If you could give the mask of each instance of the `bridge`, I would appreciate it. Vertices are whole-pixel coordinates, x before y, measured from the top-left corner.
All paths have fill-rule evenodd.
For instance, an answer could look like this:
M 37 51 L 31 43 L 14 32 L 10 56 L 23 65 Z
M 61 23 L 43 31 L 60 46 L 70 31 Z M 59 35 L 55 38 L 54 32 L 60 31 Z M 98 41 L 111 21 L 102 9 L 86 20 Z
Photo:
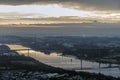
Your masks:
M 83 58 L 80 59 L 80 64 L 81 64 L 79 69 L 82 70 L 90 70 L 97 69 L 110 68 L 120 68 L 119 64 L 117 67 L 116 65 L 114 66 L 110 64 L 106 67 L 101 67 L 101 63 L 99 63 L 99 67 L 97 68 L 84 68 L 83 66 L 84 62 L 83 64 Z M 0 52 L 7 51 L 8 52 L 17 51 L 15 52 L 20 51 L 27 51 L 27 56 L 30 57 L 31 57 L 30 54 L 30 50 L 33 50 L 29 48 L 24 48 L 26 49 L 14 49 L 4 50 L 0 50 Z M 47 51 L 52 51 L 50 50 L 44 50 Z M 72 63 L 72 60 L 71 61 Z M 74 69 L 73 68 L 73 70 L 74 70 Z
M 4 50 L 6 49 L 0 50 L 0 52 L 8 52 L 17 51 L 15 52 L 20 51 L 28 51 L 28 56 L 29 58 L 29 54 L 31 49 L 27 48 L 29 49 L 10 49 Z

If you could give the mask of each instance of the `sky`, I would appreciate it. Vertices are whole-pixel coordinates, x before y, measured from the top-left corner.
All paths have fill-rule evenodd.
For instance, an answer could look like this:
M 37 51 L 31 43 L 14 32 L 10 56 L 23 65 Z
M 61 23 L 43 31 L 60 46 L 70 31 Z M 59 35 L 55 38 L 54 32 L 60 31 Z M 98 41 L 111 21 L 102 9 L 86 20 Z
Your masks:
M 0 25 L 13 24 L 45 24 L 68 23 L 91 23 L 95 22 L 106 23 L 119 23 L 120 21 L 120 0 L 0 0 Z

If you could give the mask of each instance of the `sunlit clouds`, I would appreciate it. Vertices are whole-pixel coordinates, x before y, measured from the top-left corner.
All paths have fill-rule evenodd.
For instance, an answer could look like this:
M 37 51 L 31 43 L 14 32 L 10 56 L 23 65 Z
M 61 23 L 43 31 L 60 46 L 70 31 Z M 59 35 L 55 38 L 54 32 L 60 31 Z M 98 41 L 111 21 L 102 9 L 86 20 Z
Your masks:
M 26 5 L 16 6 L 4 5 L 0 5 L 0 12 L 1 16 L 6 17 L 7 13 L 8 14 L 12 17 L 17 16 L 15 17 L 20 17 L 20 19 L 23 15 L 23 17 L 27 16 L 25 17 L 30 18 L 28 17 L 32 18 L 47 17 L 56 17 L 67 16 L 71 16 L 86 17 L 107 17 L 105 18 L 113 17 L 120 18 L 120 13 L 107 13 L 101 12 L 97 13 L 97 11 L 94 11 L 90 12 L 92 11 L 81 10 L 77 10 L 69 8 L 65 8 L 61 6 L 56 4 L 51 4 L 53 5 Z
M 12 17 L 27 18 L 34 18 L 49 17 L 56 17 L 67 16 L 71 16 L 86 17 L 92 17 L 101 16 L 94 13 L 95 12 L 91 12 L 80 10 L 76 10 L 62 7 L 62 6 L 55 4 L 52 5 L 30 5 L 16 6 L 9 6 L 3 5 L 5 6 L 0 6 L 0 12 L 2 17 L 6 17 L 6 15 L 9 16 L 11 16 L 12 19 Z
M 118 12 L 113 11 L 112 13 L 112 11 L 108 12 L 103 10 L 104 11 L 92 10 L 94 11 L 84 9 L 80 8 L 82 9 L 75 9 L 70 7 L 66 7 L 62 5 L 58 4 L 44 4 L 42 5 L 33 4 L 29 5 L 0 5 L 0 23 L 1 25 L 8 24 L 44 24 L 61 23 L 89 23 L 94 22 L 111 23 L 116 23 L 120 22 L 120 13 Z

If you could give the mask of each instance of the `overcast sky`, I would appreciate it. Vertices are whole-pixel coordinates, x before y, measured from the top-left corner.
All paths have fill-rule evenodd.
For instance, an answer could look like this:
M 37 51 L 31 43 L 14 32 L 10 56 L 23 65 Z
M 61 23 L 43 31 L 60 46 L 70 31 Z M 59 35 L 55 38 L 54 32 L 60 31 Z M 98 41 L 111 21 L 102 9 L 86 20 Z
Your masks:
M 43 24 L 58 23 L 73 23 L 94 22 L 96 21 L 106 23 L 116 23 L 120 22 L 120 0 L 0 0 L 0 16 L 1 20 L 0 24 L 16 24 L 23 23 L 30 24 L 32 21 L 32 24 L 38 24 L 45 23 Z

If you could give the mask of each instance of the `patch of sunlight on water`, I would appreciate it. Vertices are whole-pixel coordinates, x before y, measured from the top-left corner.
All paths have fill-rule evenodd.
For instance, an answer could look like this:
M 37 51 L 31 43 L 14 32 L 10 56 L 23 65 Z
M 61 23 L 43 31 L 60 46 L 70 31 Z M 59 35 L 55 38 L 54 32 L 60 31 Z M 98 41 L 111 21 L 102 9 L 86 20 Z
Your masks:
M 116 77 L 120 77 L 120 68 L 109 68 L 111 69 L 103 68 L 99 69 L 99 63 L 95 62 L 85 61 L 87 60 L 82 60 L 82 63 L 81 62 L 81 60 L 74 58 L 76 57 L 68 56 L 67 56 L 58 55 L 62 53 L 57 53 L 55 52 L 50 54 L 50 55 L 43 53 L 45 52 L 35 51 L 27 47 L 25 47 L 21 45 L 7 45 L 11 48 L 9 49 L 30 49 L 29 51 L 27 50 L 16 51 L 21 55 L 29 56 L 41 62 L 55 67 L 59 67 L 61 68 L 73 70 L 73 69 L 79 71 L 81 71 L 81 63 L 82 64 L 82 68 L 86 69 L 91 68 L 91 70 L 82 70 L 82 71 L 95 73 L 99 73 L 99 72 L 103 74 L 112 76 Z M 100 67 L 107 67 L 110 65 L 108 64 L 100 64 Z M 119 65 L 111 64 L 114 66 L 118 66 Z

